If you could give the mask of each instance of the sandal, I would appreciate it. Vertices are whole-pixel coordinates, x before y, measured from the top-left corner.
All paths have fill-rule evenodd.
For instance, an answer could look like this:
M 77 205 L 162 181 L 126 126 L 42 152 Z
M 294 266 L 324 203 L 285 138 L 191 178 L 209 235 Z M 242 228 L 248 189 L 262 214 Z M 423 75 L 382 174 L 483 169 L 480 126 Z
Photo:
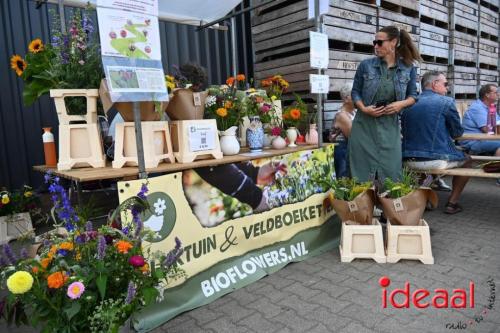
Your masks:
M 445 211 L 443 211 L 447 214 L 455 214 L 460 212 L 463 210 L 461 206 L 457 203 L 454 203 L 448 202 L 445 207 Z

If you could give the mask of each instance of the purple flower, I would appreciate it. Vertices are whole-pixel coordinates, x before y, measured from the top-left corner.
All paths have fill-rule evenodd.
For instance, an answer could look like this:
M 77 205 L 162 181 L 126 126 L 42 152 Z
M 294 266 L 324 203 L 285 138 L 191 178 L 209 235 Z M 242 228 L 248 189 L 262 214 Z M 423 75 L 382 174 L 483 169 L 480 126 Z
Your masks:
M 52 244 L 50 240 L 46 239 L 43 241 L 43 246 L 46 247 L 52 246 L 50 245 Z
M 23 247 L 20 252 L 20 257 L 23 259 L 27 259 L 28 257 L 28 253 L 27 249 Z
M 141 185 L 141 187 L 140 192 L 136 195 L 140 198 L 146 200 L 146 193 L 148 193 L 149 189 L 148 191 L 147 183 L 145 183 Z
M 107 245 L 111 245 L 113 242 L 113 237 L 110 235 L 105 235 L 104 237 Z
M 14 253 L 13 253 L 12 249 L 9 244 L 5 244 L 4 246 L 3 244 L 3 253 L 4 255 L 7 259 L 9 264 L 14 265 L 16 264 L 18 260 Z
M 129 227 L 124 227 L 126 228 L 123 228 L 122 232 L 126 235 L 130 234 L 129 233 Z
M 130 304 L 134 298 L 136 293 L 136 289 L 134 284 L 131 280 L 128 285 L 127 295 L 126 300 L 125 299 L 126 304 Z
M 101 260 L 104 258 L 106 249 L 106 241 L 105 239 L 102 235 L 98 237 L 97 248 L 97 259 Z
M 93 225 L 91 221 L 87 221 L 85 225 L 85 229 L 88 233 L 89 232 L 93 230 Z
M 59 46 L 60 38 L 57 36 L 52 36 L 52 41 L 51 43 L 53 47 L 57 47 Z
M 135 267 L 140 267 L 144 266 L 145 262 L 144 258 L 140 255 L 133 255 L 135 256 L 131 256 L 128 261 L 129 263 L 130 264 Z
M 58 249 L 56 253 L 64 257 L 65 256 L 68 254 L 68 251 L 63 249 Z
M 0 256 L 0 267 L 3 267 L 8 265 L 8 263 L 4 257 L 2 256 Z
M 82 23 L 82 27 L 85 32 L 87 35 L 91 34 L 94 30 L 93 23 L 91 19 L 86 15 L 84 15 L 83 18 Z
M 175 238 L 175 244 L 176 242 L 175 248 L 170 251 L 167 255 L 165 260 L 163 262 L 163 266 L 167 268 L 170 268 L 179 259 L 183 252 L 183 248 L 181 248 L 182 244 L 180 240 L 176 237 Z

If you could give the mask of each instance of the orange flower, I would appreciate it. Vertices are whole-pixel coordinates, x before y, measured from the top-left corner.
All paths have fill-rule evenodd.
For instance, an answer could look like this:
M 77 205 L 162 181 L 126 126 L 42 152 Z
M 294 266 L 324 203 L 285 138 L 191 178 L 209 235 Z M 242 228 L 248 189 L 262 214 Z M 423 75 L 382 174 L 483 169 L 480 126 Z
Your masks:
M 41 266 L 45 269 L 49 266 L 51 262 L 51 258 L 45 258 L 41 260 Z
M 287 113 L 284 113 L 282 116 L 283 119 L 285 120 L 289 119 L 289 117 Z
M 239 74 L 236 76 L 236 80 L 239 81 L 244 81 L 246 77 L 245 76 L 244 74 Z
M 229 86 L 233 86 L 235 79 L 234 77 L 230 77 L 226 80 L 226 84 Z
M 57 289 L 62 287 L 68 279 L 67 275 L 64 273 L 59 271 L 51 274 L 47 277 L 48 287 L 53 289 Z
M 265 100 L 262 99 L 264 98 L 260 96 L 256 96 L 255 99 L 256 103 L 261 103 Z
M 10 60 L 11 68 L 15 71 L 18 76 L 21 76 L 26 68 L 27 67 L 27 63 L 26 62 L 21 56 L 17 55 L 13 55 Z
M 37 274 L 39 270 L 40 269 L 36 266 L 33 266 L 32 268 L 32 272 L 35 274 Z
M 219 108 L 216 110 L 216 114 L 221 117 L 223 118 L 227 116 L 227 109 L 225 108 Z
M 261 86 L 263 87 L 267 87 L 272 85 L 272 81 L 270 79 L 266 79 L 261 81 Z
M 228 109 L 232 108 L 233 104 L 231 101 L 226 101 L 224 104 L 224 108 Z
M 114 245 L 118 251 L 119 252 L 124 254 L 128 253 L 128 252 L 133 246 L 131 243 L 126 241 L 120 240 Z
M 59 245 L 59 247 L 60 249 L 69 251 L 73 251 L 74 247 L 73 243 L 71 242 L 64 242 Z
M 44 46 L 41 40 L 42 39 L 34 39 L 29 45 L 29 51 L 33 53 L 37 53 L 43 50 Z
M 149 266 L 147 263 L 145 264 L 141 267 L 140 268 L 141 272 L 145 273 L 149 272 Z
M 301 115 L 301 111 L 298 109 L 291 109 L 290 112 L 290 117 L 295 120 L 296 120 L 300 119 Z

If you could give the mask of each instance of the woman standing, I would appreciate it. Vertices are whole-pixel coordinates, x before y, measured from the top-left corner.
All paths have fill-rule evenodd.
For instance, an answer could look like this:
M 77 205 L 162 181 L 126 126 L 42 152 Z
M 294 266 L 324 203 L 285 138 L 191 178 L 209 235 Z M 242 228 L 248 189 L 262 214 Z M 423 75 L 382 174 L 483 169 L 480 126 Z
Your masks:
M 334 153 L 334 164 L 336 176 L 338 178 L 349 176 L 349 170 L 347 156 L 348 141 L 351 131 L 352 124 L 355 114 L 355 108 L 351 96 L 352 84 L 345 84 L 340 91 L 340 96 L 343 102 L 342 106 L 335 116 L 330 136 L 330 141 L 339 143 L 335 146 Z
M 401 138 L 398 113 L 416 102 L 417 95 L 416 82 L 416 69 L 413 64 L 421 58 L 408 33 L 393 26 L 383 27 L 377 34 L 373 43 L 376 57 L 364 60 L 360 64 L 355 75 L 352 92 L 352 100 L 359 111 L 353 121 L 349 145 L 349 161 L 352 176 L 363 182 L 376 178 L 382 181 L 387 177 L 395 180 L 400 178 L 402 165 Z

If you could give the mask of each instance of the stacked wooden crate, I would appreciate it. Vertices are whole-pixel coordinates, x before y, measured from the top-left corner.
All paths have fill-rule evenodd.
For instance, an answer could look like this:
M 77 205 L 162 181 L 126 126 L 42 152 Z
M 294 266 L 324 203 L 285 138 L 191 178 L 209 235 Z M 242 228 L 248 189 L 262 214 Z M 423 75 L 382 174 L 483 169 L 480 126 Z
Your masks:
M 478 49 L 479 19 L 479 6 L 476 0 L 454 0 L 449 3 L 450 31 L 450 62 L 451 66 L 448 73 L 448 79 L 451 85 L 451 95 L 457 99 L 474 99 L 477 91 L 478 67 Z
M 499 44 L 499 0 L 490 0 L 486 1 L 481 1 L 479 8 L 479 61 L 479 84 L 482 85 L 489 83 L 498 84 Z
M 423 61 L 420 65 L 420 76 L 430 70 L 434 70 L 447 73 L 449 60 L 449 42 L 448 5 L 446 0 L 420 0 L 420 42 L 419 49 Z

